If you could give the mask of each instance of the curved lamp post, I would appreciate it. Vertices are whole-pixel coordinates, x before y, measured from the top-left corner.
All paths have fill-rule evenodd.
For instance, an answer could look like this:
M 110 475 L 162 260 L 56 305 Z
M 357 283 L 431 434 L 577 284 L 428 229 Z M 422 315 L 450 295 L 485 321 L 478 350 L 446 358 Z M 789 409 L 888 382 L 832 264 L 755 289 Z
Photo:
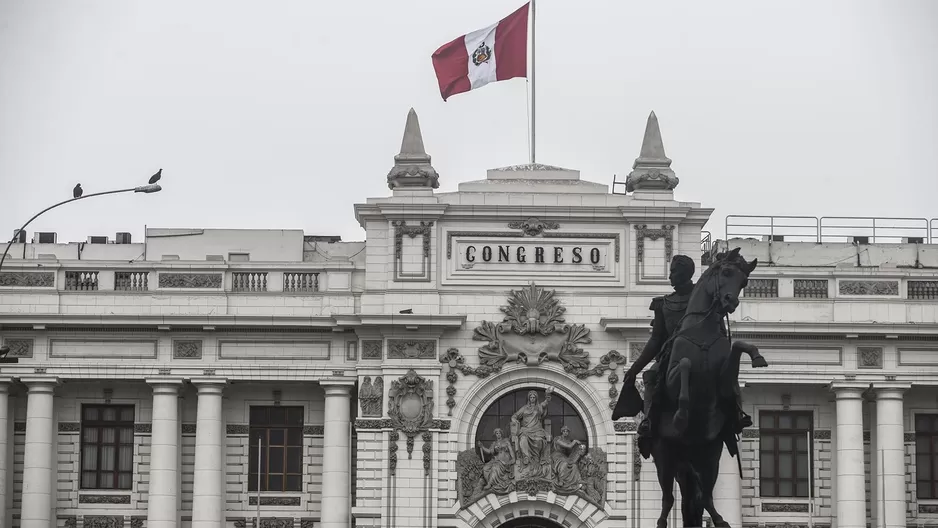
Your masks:
M 20 232 L 25 232 L 26 227 L 37 218 L 46 212 L 62 205 L 76 201 L 98 196 L 113 194 L 130 192 L 139 193 L 153 193 L 158 192 L 162 189 L 160 185 L 156 184 L 150 184 L 131 188 L 94 193 L 66 200 L 53 205 L 42 210 L 27 221 L 20 229 L 16 231 L 13 237 L 7 245 L 0 260 L 0 271 L 12 245 Z

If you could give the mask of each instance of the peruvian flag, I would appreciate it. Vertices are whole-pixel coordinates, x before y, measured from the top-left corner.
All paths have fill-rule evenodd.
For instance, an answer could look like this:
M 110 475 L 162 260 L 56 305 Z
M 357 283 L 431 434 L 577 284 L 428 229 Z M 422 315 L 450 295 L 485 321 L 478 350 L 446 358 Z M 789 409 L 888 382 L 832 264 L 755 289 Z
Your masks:
M 491 82 L 527 76 L 527 45 L 529 2 L 497 23 L 459 37 L 439 48 L 432 56 L 432 61 L 444 102 L 453 95 L 479 88 Z

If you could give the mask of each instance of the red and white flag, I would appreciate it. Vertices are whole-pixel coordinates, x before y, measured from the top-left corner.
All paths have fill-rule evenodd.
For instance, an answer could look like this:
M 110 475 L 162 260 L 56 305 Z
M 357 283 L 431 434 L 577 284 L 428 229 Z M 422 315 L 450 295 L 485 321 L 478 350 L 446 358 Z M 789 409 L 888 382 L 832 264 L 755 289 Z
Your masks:
M 440 47 L 432 56 L 432 61 L 444 102 L 453 95 L 479 88 L 491 82 L 527 76 L 527 46 L 529 2 L 513 13 L 491 26 L 466 34 Z

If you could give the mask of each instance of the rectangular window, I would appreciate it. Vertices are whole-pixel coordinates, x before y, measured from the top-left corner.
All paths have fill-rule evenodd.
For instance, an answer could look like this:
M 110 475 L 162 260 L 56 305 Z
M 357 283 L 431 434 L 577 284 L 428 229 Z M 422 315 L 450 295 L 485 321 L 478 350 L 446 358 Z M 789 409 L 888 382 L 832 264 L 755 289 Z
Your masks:
M 132 490 L 134 443 L 134 405 L 95 405 L 87 404 L 82 406 L 80 467 L 81 471 L 81 489 L 103 489 Z
M 916 483 L 918 499 L 938 499 L 938 414 L 916 414 L 915 419 L 916 454 Z
M 257 491 L 259 471 L 261 491 L 302 492 L 303 420 L 304 408 L 300 406 L 291 407 L 275 406 L 251 406 L 250 411 L 250 423 L 249 474 L 248 491 Z
M 812 447 L 808 442 L 808 433 L 812 431 L 812 412 L 761 411 L 759 422 L 760 446 L 760 496 L 765 497 L 778 497 L 807 498 L 813 480 L 809 474 L 809 459 L 812 455 Z

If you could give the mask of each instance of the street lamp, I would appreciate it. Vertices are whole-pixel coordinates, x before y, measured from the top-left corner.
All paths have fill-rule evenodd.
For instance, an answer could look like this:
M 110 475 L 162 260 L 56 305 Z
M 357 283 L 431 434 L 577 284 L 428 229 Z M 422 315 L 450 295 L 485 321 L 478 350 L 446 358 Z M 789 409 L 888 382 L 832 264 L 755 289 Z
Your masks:
M 130 192 L 150 194 L 158 192 L 162 190 L 161 186 L 155 183 L 151 183 L 146 185 L 123 189 L 101 192 L 76 197 L 58 203 L 44 209 L 28 220 L 20 229 L 16 231 L 13 237 L 7 245 L 3 254 L 0 258 L 0 271 L 12 245 L 20 232 L 25 232 L 26 227 L 37 218 L 46 212 L 62 205 L 76 201 L 98 196 Z M 162 169 L 160 169 L 160 173 L 155 174 L 150 180 L 156 182 Z

